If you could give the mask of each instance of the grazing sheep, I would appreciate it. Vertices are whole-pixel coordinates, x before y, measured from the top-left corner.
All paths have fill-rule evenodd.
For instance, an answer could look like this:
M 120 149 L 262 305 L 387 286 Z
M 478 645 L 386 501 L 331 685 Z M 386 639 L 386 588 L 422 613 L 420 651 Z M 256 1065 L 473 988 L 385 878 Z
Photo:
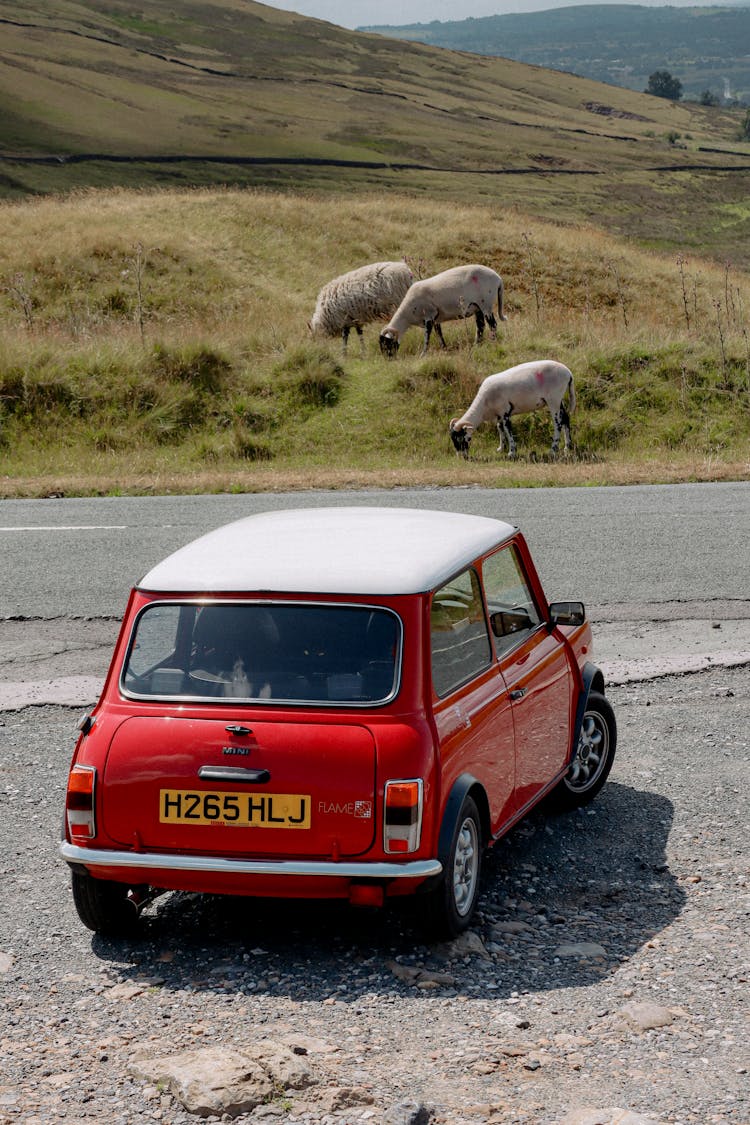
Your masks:
M 423 324 L 425 336 L 421 355 L 426 353 L 433 327 L 443 347 L 446 347 L 441 328 L 443 321 L 466 318 L 472 315 L 476 318 L 477 342 L 483 338 L 485 321 L 489 324 L 492 340 L 496 338 L 497 323 L 492 309 L 497 300 L 499 319 L 504 321 L 503 304 L 503 281 L 493 269 L 479 265 L 465 265 L 446 270 L 430 278 L 419 280 L 413 283 L 380 336 L 380 347 L 384 355 L 391 357 L 398 351 L 400 337 L 412 325 Z
M 498 452 L 502 452 L 504 436 L 508 440 L 509 456 L 515 457 L 516 445 L 510 422 L 511 414 L 531 412 L 543 406 L 549 409 L 554 422 L 554 432 L 551 450 L 553 455 L 557 453 L 561 430 L 564 435 L 564 447 L 566 452 L 571 448 L 570 415 L 575 409 L 575 394 L 572 372 L 561 363 L 549 359 L 524 363 L 484 378 L 471 405 L 462 417 L 451 420 L 449 430 L 456 451 L 467 457 L 472 434 L 481 423 L 495 418 L 500 442 Z M 565 393 L 569 391 L 569 405 L 567 411 L 563 403 Z
M 363 345 L 362 326 L 373 321 L 386 319 L 394 312 L 414 280 L 412 272 L 405 262 L 375 262 L 348 272 L 328 282 L 319 292 L 315 310 L 308 326 L 313 335 L 335 336 L 341 333 L 345 354 L 351 327 L 355 328 Z

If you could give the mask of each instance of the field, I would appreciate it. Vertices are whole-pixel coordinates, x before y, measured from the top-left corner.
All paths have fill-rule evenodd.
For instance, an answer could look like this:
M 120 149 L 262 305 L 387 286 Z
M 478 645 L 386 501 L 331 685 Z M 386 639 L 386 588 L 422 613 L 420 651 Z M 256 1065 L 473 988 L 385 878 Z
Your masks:
M 750 468 L 750 287 L 746 273 L 687 253 L 649 251 L 590 227 L 546 222 L 514 210 L 375 193 L 343 196 L 259 191 L 93 191 L 0 206 L 0 492 L 3 496 L 449 484 L 584 484 L 743 478 Z M 447 325 L 448 349 L 420 357 L 421 332 L 410 329 L 397 360 L 385 361 L 378 350 L 376 325 L 370 326 L 362 356 L 354 334 L 345 359 L 339 340 L 311 340 L 306 326 L 320 286 L 337 274 L 369 261 L 405 258 L 422 277 L 458 262 L 479 261 L 495 266 L 505 279 L 507 320 L 495 341 L 474 345 L 474 320 Z M 466 410 L 482 377 L 515 363 L 548 356 L 563 360 L 575 373 L 578 404 L 573 418 L 574 454 L 550 461 L 551 420 L 542 412 L 516 420 L 520 456 L 514 463 L 497 456 L 494 428 L 479 430 L 469 462 L 456 457 L 448 438 L 448 420 Z

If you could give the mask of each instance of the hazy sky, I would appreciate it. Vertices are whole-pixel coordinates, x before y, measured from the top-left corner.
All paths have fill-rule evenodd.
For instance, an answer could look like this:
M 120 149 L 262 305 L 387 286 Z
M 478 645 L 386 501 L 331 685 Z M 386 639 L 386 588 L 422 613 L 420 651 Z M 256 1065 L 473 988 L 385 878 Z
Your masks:
M 326 20 L 350 29 L 363 26 L 386 25 L 403 25 L 413 23 L 428 23 L 436 19 L 443 22 L 491 15 L 544 10 L 583 2 L 583 0 L 524 0 L 463 0 L 462 4 L 453 0 L 298 0 L 294 3 L 275 0 L 261 0 L 271 6 Z M 701 0 L 671 0 L 671 6 L 694 6 L 701 4 Z M 650 0 L 636 0 L 650 6 L 661 6 Z M 624 2 L 624 0 L 592 0 L 596 2 Z M 702 0 L 707 4 L 712 0 Z

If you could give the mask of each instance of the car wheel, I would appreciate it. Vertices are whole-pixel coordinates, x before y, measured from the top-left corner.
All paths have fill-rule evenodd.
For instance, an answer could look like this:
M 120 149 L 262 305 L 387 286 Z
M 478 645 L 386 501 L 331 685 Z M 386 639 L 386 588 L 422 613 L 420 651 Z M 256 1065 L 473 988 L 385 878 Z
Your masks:
M 111 937 L 125 937 L 133 934 L 137 927 L 138 917 L 138 908 L 134 900 L 129 897 L 129 888 L 125 884 L 95 879 L 87 874 L 72 872 L 72 891 L 75 906 L 80 919 L 86 927 L 104 936 Z
M 422 917 L 424 926 L 432 938 L 455 937 L 469 927 L 478 899 L 483 846 L 480 816 L 473 798 L 467 797 L 464 801 L 455 825 L 448 854 L 439 884 L 428 894 L 425 911 Z
M 617 741 L 617 727 L 613 709 L 607 699 L 598 693 L 591 692 L 587 701 L 577 745 L 566 775 L 551 794 L 553 804 L 562 810 L 579 807 L 591 801 L 604 785 L 613 765 Z

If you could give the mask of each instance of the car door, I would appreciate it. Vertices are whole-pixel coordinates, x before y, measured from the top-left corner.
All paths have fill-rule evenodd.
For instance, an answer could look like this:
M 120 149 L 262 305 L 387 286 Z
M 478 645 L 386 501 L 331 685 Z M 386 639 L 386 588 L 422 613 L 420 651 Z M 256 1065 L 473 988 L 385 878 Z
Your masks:
M 468 773 L 479 780 L 487 793 L 493 833 L 511 814 L 515 789 L 514 754 L 514 734 L 510 700 L 491 645 L 478 575 L 475 569 L 468 568 L 434 593 L 431 603 L 430 632 L 432 682 L 435 695 L 433 710 L 438 739 L 441 787 L 445 796 L 461 774 Z
M 515 786 L 513 804 L 515 814 L 534 801 L 541 791 L 564 767 L 569 751 L 571 679 L 570 663 L 563 644 L 547 627 L 535 598 L 518 549 L 511 543 L 484 560 L 482 577 L 498 667 L 506 687 L 512 712 L 515 737 Z

